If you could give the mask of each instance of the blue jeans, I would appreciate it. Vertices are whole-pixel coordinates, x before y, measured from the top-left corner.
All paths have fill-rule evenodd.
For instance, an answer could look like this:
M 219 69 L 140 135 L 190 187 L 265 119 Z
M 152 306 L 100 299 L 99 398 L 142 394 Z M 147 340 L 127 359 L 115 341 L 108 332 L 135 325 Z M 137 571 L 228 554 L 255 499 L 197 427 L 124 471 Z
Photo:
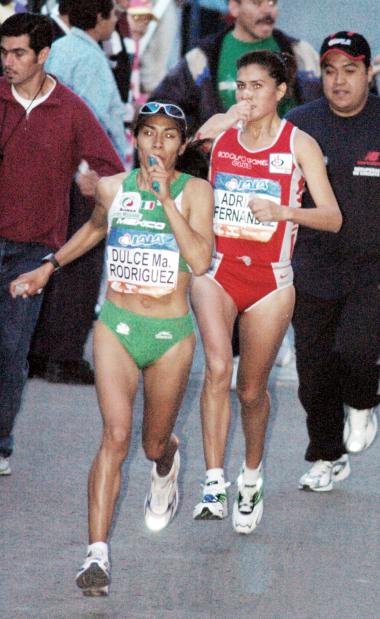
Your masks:
M 13 446 L 12 431 L 16 416 L 21 406 L 22 393 L 28 374 L 27 356 L 29 351 L 30 343 L 39 313 L 43 295 L 37 295 L 24 299 L 20 297 L 13 299 L 9 292 L 9 283 L 22 273 L 29 271 L 39 266 L 42 257 L 51 251 L 48 247 L 35 243 L 15 242 L 0 238 L 0 455 L 6 457 L 11 455 Z

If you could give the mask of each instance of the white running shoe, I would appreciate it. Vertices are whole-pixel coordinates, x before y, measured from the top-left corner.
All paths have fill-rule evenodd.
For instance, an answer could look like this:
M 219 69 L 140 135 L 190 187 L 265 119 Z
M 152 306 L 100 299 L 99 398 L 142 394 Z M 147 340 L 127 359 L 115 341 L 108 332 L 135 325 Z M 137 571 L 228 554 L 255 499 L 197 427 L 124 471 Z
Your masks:
M 85 596 L 97 597 L 102 596 L 107 596 L 110 582 L 110 565 L 107 559 L 100 553 L 90 552 L 80 569 L 76 577 L 76 584 L 82 591 Z
M 222 482 L 215 480 L 204 484 L 202 487 L 203 489 L 201 501 L 196 505 L 193 511 L 193 519 L 198 520 L 221 520 L 227 517 L 228 513 L 228 507 L 226 489 L 230 486 L 230 482 Z
M 159 531 L 166 527 L 173 518 L 177 510 L 179 497 L 177 480 L 180 467 L 180 456 L 178 448 L 174 457 L 172 468 L 167 476 L 161 477 L 157 474 L 156 463 L 153 464 L 151 476 L 151 485 L 149 493 L 146 498 L 144 509 L 146 526 L 153 531 Z
M 256 483 L 251 485 L 244 484 L 243 479 L 243 473 L 241 473 L 237 479 L 238 491 L 237 496 L 234 503 L 232 519 L 233 527 L 237 533 L 249 534 L 255 529 L 261 520 L 263 512 L 263 478 L 261 475 Z
M 292 345 L 288 333 L 284 337 L 279 350 L 276 357 L 275 361 L 275 365 L 279 367 L 283 367 L 288 365 L 292 361 L 294 354 Z
M 9 475 L 11 474 L 11 470 L 9 462 L 9 458 L 8 458 L 1 456 L 0 457 L 0 475 Z
M 360 410 L 347 406 L 345 406 L 346 415 L 345 420 L 343 438 L 346 449 L 350 453 L 358 453 L 368 448 L 374 440 L 377 432 L 378 424 L 376 411 L 376 407 Z
M 320 492 L 329 491 L 333 489 L 333 485 L 335 482 L 344 480 L 350 475 L 351 469 L 348 455 L 344 454 L 339 459 L 332 461 L 319 460 L 313 463 L 313 464 L 309 471 L 302 476 L 299 481 L 299 489 Z

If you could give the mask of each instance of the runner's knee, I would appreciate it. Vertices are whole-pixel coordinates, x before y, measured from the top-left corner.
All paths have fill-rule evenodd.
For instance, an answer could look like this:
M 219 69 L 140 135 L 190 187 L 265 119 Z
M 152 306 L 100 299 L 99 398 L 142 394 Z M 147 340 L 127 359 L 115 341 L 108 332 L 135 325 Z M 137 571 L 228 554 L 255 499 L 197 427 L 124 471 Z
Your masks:
M 104 435 L 103 443 L 111 448 L 113 452 L 117 453 L 121 456 L 125 458 L 127 454 L 129 442 L 130 433 L 129 428 L 122 425 L 116 425 L 108 426 L 106 425 L 104 429 L 103 437 Z
M 237 394 L 238 398 L 243 410 L 254 409 L 261 408 L 266 401 L 270 402 L 269 394 L 266 389 L 266 387 L 259 386 L 241 385 L 237 384 Z

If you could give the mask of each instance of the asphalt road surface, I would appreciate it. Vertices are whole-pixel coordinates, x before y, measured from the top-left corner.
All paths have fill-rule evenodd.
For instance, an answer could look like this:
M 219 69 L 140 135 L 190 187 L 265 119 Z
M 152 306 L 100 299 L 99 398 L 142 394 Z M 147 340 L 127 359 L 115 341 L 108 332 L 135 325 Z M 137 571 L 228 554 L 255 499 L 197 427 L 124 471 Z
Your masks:
M 273 372 L 271 380 L 272 410 L 265 457 L 265 507 L 262 522 L 253 534 L 244 537 L 234 532 L 229 518 L 221 522 L 192 521 L 192 510 L 200 495 L 200 485 L 204 474 L 198 402 L 203 372 L 201 352 L 198 347 L 191 378 L 177 426 L 181 444 L 182 466 L 180 477 L 181 502 L 176 517 L 167 529 L 157 534 L 148 531 L 144 526 L 143 507 L 151 466 L 145 459 L 140 444 L 141 392 L 136 403 L 135 425 L 129 458 L 123 469 L 122 491 L 111 537 L 112 581 L 109 598 L 85 598 L 74 584 L 74 577 L 86 553 L 87 523 L 86 484 L 89 467 L 98 445 L 101 427 L 94 388 L 51 384 L 35 379 L 29 381 L 16 430 L 16 448 L 12 461 L 12 476 L 0 478 L 0 619 L 60 619 L 376 619 L 380 617 L 379 575 L 380 571 L 380 467 L 379 438 L 367 453 L 352 458 L 352 476 L 329 492 L 320 494 L 298 491 L 298 478 L 306 469 L 303 457 L 306 440 L 304 414 L 297 399 L 297 385 L 294 365 Z M 226 465 L 227 479 L 234 482 L 243 458 L 241 431 L 236 396 L 233 392 L 234 415 Z M 229 490 L 230 506 L 237 487 L 233 483 Z

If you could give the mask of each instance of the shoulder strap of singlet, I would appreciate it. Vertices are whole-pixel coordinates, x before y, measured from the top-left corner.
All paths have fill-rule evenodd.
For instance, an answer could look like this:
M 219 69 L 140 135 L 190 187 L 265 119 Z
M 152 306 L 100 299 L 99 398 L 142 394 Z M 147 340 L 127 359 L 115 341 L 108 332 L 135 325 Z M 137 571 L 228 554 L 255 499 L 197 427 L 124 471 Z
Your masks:
M 186 184 L 192 177 L 192 175 L 185 173 L 181 173 L 179 177 L 172 183 L 171 188 L 171 193 L 173 198 L 175 199 L 183 190 Z
M 123 191 L 138 191 L 137 182 L 137 178 L 138 168 L 134 169 L 133 169 L 123 181 L 122 184 Z

